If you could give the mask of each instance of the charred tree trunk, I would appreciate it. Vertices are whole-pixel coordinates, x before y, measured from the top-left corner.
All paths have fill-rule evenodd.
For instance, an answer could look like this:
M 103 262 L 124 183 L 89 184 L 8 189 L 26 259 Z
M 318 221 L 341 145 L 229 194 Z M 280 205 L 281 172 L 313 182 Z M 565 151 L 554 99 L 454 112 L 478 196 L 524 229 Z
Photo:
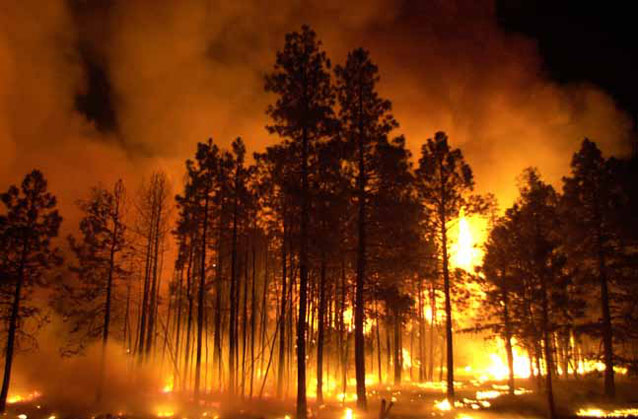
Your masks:
M 235 193 L 233 208 L 232 237 L 231 261 L 230 304 L 229 335 L 229 387 L 228 389 L 231 395 L 235 393 L 236 367 L 236 358 L 237 336 L 236 329 L 237 321 L 236 317 L 237 311 L 236 289 L 237 285 L 237 247 L 238 213 L 238 204 L 237 188 L 235 187 Z M 235 186 L 237 185 L 237 175 L 236 177 Z
M 29 250 L 26 237 L 24 240 L 18 273 L 18 277 L 16 281 L 12 305 L 7 338 L 7 342 L 5 352 L 5 360 L 2 387 L 0 394 L 0 414 L 5 413 L 8 394 L 10 383 L 15 343 L 15 338 L 18 325 L 20 304 L 21 302 L 21 291 L 25 277 L 26 261 Z
M 509 297 L 505 278 L 502 276 L 502 291 L 503 311 L 504 333 L 509 375 L 508 380 L 509 394 L 514 395 L 515 388 L 514 375 L 514 364 L 512 342 L 512 334 L 509 313 Z
M 394 382 L 395 386 L 401 385 L 402 375 L 402 359 L 401 324 L 401 320 L 399 312 L 395 311 L 393 318 L 394 333 L 394 361 L 393 359 L 394 367 Z
M 195 367 L 194 398 L 197 402 L 200 391 L 201 365 L 204 318 L 204 298 L 206 285 L 205 281 L 206 277 L 206 255 L 207 241 L 208 219 L 208 213 L 210 197 L 210 178 L 207 183 L 203 215 L 203 222 L 200 261 L 200 278 L 198 292 L 197 330 L 196 358 Z
M 545 388 L 548 406 L 548 417 L 551 419 L 557 418 L 555 408 L 552 384 L 553 363 L 552 360 L 552 349 L 550 335 L 549 306 L 547 293 L 546 280 L 543 275 L 541 279 L 542 307 L 543 331 L 544 348 L 545 352 L 546 374 L 546 388 Z
M 287 277 L 287 263 L 286 230 L 287 225 L 286 220 L 286 213 L 284 208 L 283 223 L 282 248 L 282 277 L 281 300 L 281 308 L 279 326 L 280 330 L 279 335 L 279 352 L 278 363 L 277 386 L 277 398 L 281 398 L 283 394 L 283 385 L 285 365 L 285 347 L 286 335 L 285 331 L 286 325 L 286 320 L 287 300 L 286 302 L 287 287 L 286 283 Z
M 357 261 L 357 271 L 355 293 L 355 368 L 357 399 L 357 406 L 362 409 L 366 409 L 365 362 L 364 317 L 365 316 L 364 297 L 364 292 L 366 261 L 366 196 L 365 143 L 363 124 L 363 105 L 362 84 L 360 79 L 359 84 L 359 102 L 358 153 L 359 157 L 358 192 L 358 238 Z
M 115 212 L 113 216 L 113 229 L 111 233 L 111 244 L 109 252 L 109 267 L 106 288 L 106 294 L 104 310 L 105 310 L 102 334 L 102 350 L 98 386 L 95 400 L 100 401 L 102 397 L 104 385 L 106 365 L 106 354 L 109 335 L 109 330 L 111 313 L 113 278 L 117 240 L 119 221 L 119 199 L 116 203 Z
M 447 398 L 451 405 L 454 400 L 454 372 L 453 349 L 452 322 L 452 312 L 450 290 L 449 259 L 447 249 L 447 233 L 445 207 L 445 202 L 442 202 L 439 217 L 439 221 L 441 230 L 442 264 L 444 284 L 446 323 L 446 347 L 447 369 Z M 444 185 L 441 185 L 441 198 L 445 197 Z
M 325 253 L 322 251 L 321 259 L 319 293 L 318 322 L 317 353 L 317 371 L 316 375 L 317 383 L 316 395 L 317 399 L 317 404 L 323 404 L 323 364 L 325 324 L 326 298 L 326 260 Z
M 299 306 L 297 328 L 297 419 L 305 419 L 307 415 L 306 384 L 306 339 L 305 341 L 306 327 L 307 294 L 308 274 L 308 228 L 310 212 L 309 197 L 308 172 L 308 153 L 309 149 L 307 128 L 304 126 L 302 130 L 302 160 L 301 164 L 302 186 L 300 238 L 301 240 L 299 257 L 300 255 L 299 268 L 300 273 L 299 282 Z
M 601 309 L 603 317 L 602 328 L 605 367 L 604 378 L 604 383 L 605 395 L 609 398 L 613 398 L 615 394 L 613 351 L 613 339 L 611 319 L 608 290 L 608 284 L 606 272 L 606 263 L 604 249 L 602 243 L 602 232 L 598 231 L 598 255 L 599 277 L 601 293 Z

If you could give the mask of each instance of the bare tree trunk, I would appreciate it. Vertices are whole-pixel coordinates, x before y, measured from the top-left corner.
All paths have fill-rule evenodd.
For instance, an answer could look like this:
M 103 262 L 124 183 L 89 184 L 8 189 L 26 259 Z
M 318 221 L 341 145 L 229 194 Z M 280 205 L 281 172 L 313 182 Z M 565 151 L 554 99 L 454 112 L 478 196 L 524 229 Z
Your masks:
M 355 294 L 355 367 L 357 398 L 357 406 L 362 409 L 365 409 L 367 404 L 366 398 L 365 375 L 365 349 L 364 330 L 365 314 L 364 291 L 366 263 L 366 194 L 365 190 L 366 184 L 365 155 L 363 127 L 363 100 L 361 88 L 361 81 L 359 81 L 359 116 L 358 149 L 359 160 L 358 189 L 358 239 L 357 270 Z
M 18 325 L 20 302 L 21 304 L 21 290 L 23 285 L 25 274 L 26 259 L 29 251 L 26 237 L 24 239 L 23 248 L 21 256 L 17 280 L 16 281 L 10 319 L 5 352 L 5 360 L 2 387 L 0 394 L 0 413 L 5 413 L 8 393 L 10 384 L 11 374 L 15 343 L 15 337 Z
M 193 318 L 193 291 L 192 282 L 194 274 L 192 269 L 193 265 L 194 253 L 195 237 L 192 237 L 191 242 L 191 246 L 189 254 L 189 259 L 187 273 L 187 287 L 186 291 L 188 303 L 187 312 L 188 310 L 187 323 L 186 338 L 184 356 L 184 367 L 182 375 L 183 384 L 182 387 L 185 391 L 187 387 L 187 379 L 189 371 L 189 363 L 191 352 L 190 348 L 191 346 L 191 334 Z
M 205 284 L 206 274 L 206 257 L 207 239 L 208 217 L 210 186 L 211 179 L 207 179 L 207 183 L 203 216 L 203 226 L 201 246 L 200 273 L 200 279 L 198 293 L 197 337 L 195 373 L 194 392 L 194 398 L 196 402 L 199 397 L 200 390 L 201 366 L 203 330 L 204 316 L 204 299 L 206 283 Z
M 548 407 L 548 415 L 550 419 L 557 418 L 556 414 L 553 394 L 552 381 L 553 366 L 552 357 L 552 351 L 550 339 L 550 331 L 548 299 L 545 278 L 541 278 L 542 296 L 543 335 L 544 342 L 546 369 L 546 391 Z
M 242 316 L 242 368 L 241 393 L 242 399 L 245 395 L 246 369 L 246 362 L 247 328 L 247 307 L 248 285 L 248 246 L 246 246 L 244 257 L 244 270 L 243 293 Z
M 237 293 L 236 289 L 237 277 L 237 241 L 238 205 L 237 188 L 235 188 L 235 194 L 233 208 L 232 245 L 231 256 L 230 311 L 229 330 L 229 391 L 231 395 L 235 393 L 236 361 L 236 348 L 237 344 L 236 339 L 237 338 L 236 327 L 237 322 L 236 318 L 237 308 L 236 310 L 237 301 L 235 297 Z M 234 184 L 237 186 L 237 179 Z
M 514 375 L 514 366 L 512 342 L 512 335 L 509 314 L 509 300 L 504 278 L 502 278 L 502 289 L 503 313 L 505 344 L 507 356 L 509 376 L 508 380 L 509 394 L 514 395 L 515 388 Z
M 396 309 L 393 317 L 394 323 L 394 363 L 394 385 L 400 385 L 402 378 L 402 359 L 401 324 L 400 313 Z
M 256 252 L 255 245 L 253 242 L 252 247 L 252 271 L 251 294 L 251 312 L 250 323 L 251 327 L 250 346 L 250 374 L 249 397 L 251 400 L 253 396 L 253 391 L 255 368 L 255 341 L 256 319 L 256 300 L 255 302 L 256 294 Z
M 111 312 L 111 306 L 113 282 L 113 277 L 117 239 L 119 223 L 119 209 L 120 202 L 116 189 L 115 197 L 116 201 L 113 216 L 113 229 L 111 233 L 111 244 L 109 254 L 109 267 L 106 288 L 106 294 L 104 310 L 104 318 L 102 336 L 102 351 L 100 363 L 100 368 L 96 398 L 97 402 L 101 400 L 103 392 L 105 378 L 106 364 L 106 354 L 108 341 Z
M 324 337 L 326 302 L 326 261 L 325 252 L 322 252 L 321 257 L 319 292 L 318 323 L 317 354 L 317 370 L 316 374 L 317 384 L 316 394 L 317 400 L 317 404 L 323 404 L 323 363 L 324 341 Z
M 285 331 L 287 303 L 286 299 L 287 289 L 286 283 L 287 273 L 287 259 L 286 236 L 286 226 L 287 228 L 285 208 L 284 210 L 283 223 L 282 248 L 282 278 L 281 301 L 281 307 L 279 327 L 280 328 L 279 339 L 279 351 L 277 383 L 277 398 L 281 398 L 283 394 L 283 385 L 285 361 L 285 339 L 286 335 Z
M 309 219 L 310 211 L 308 176 L 308 147 L 309 149 L 307 127 L 302 127 L 302 160 L 301 164 L 302 186 L 300 240 L 301 238 L 299 258 L 300 257 L 299 265 L 300 274 L 297 331 L 297 419 L 305 419 L 307 416 L 306 381 L 306 339 L 305 341 L 306 327 L 307 294 L 308 274 L 308 256 L 307 252 Z
M 447 397 L 452 405 L 454 398 L 454 373 L 453 350 L 452 321 L 452 313 L 450 291 L 450 283 L 448 263 L 449 263 L 447 249 L 447 234 L 444 215 L 441 215 L 443 266 L 444 286 L 445 300 L 446 322 L 446 343 L 447 365 Z
M 601 309 L 603 317 L 602 329 L 605 365 L 604 382 L 605 395 L 609 398 L 613 398 L 615 394 L 613 351 L 613 338 L 609 300 L 608 289 L 608 284 L 606 272 L 606 263 L 604 251 L 601 241 L 602 234 L 599 230 L 598 249 L 599 278 L 601 293 Z

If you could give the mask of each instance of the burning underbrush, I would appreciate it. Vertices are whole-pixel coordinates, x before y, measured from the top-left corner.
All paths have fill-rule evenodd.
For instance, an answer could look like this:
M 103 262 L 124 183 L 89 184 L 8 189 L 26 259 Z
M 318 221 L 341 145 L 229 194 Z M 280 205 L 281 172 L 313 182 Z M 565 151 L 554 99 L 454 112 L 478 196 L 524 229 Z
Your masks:
M 442 382 L 408 383 L 398 386 L 375 384 L 369 387 L 369 404 L 367 412 L 357 411 L 353 389 L 349 386 L 346 394 L 329 395 L 320 406 L 311 398 L 308 405 L 312 416 L 316 418 L 353 419 L 379 418 L 382 401 L 390 406 L 388 418 L 424 418 L 428 417 L 445 419 L 530 418 L 546 418 L 546 410 L 543 392 L 537 390 L 535 379 L 518 379 L 513 396 L 505 381 L 482 381 L 476 377 L 472 379 L 462 379 L 455 383 L 456 391 L 455 401 L 451 404 L 445 397 L 446 384 Z M 11 395 L 8 417 L 23 419 L 51 419 L 110 418 L 131 419 L 178 418 L 251 418 L 290 419 L 294 417 L 294 400 L 279 401 L 269 397 L 249 399 L 234 399 L 216 394 L 205 394 L 197 404 L 193 401 L 192 394 L 186 395 L 158 386 L 154 392 L 135 392 L 118 405 L 112 402 L 110 407 L 75 401 L 65 405 L 60 398 L 50 397 L 44 392 L 34 391 L 23 393 L 16 392 Z M 594 377 L 585 377 L 579 380 L 558 381 L 555 390 L 560 417 L 600 417 L 619 418 L 638 417 L 638 397 L 635 393 L 636 382 L 628 379 L 618 380 L 618 401 L 612 404 L 604 400 L 597 390 L 600 382 Z

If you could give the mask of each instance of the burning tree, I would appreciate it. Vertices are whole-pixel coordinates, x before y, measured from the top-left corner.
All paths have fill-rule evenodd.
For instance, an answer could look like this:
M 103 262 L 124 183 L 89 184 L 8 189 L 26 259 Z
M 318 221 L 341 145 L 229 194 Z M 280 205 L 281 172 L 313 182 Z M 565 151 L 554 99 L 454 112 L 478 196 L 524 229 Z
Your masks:
M 14 353 L 24 325 L 24 320 L 38 313 L 38 308 L 28 305 L 34 286 L 41 284 L 46 273 L 52 266 L 61 264 L 62 261 L 56 249 L 51 247 L 51 239 L 57 236 L 61 220 L 56 207 L 56 199 L 47 189 L 47 183 L 42 173 L 36 169 L 25 176 L 20 188 L 12 185 L 0 198 L 6 209 L 6 214 L 0 216 L 0 271 L 3 298 L 8 300 L 9 313 L 2 313 L 8 324 L 5 352 L 4 372 L 2 386 L 0 393 L 0 412 L 5 413 Z

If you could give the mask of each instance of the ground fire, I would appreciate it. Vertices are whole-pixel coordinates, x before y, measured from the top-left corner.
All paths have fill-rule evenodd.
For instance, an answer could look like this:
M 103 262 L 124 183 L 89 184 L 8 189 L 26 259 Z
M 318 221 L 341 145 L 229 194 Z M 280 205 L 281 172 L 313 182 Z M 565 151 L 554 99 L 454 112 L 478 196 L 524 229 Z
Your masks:
M 569 77 L 552 67 L 550 59 L 578 53 L 566 47 L 553 55 L 527 14 L 546 19 L 554 10 L 498 2 L 297 2 L 285 0 L 274 4 L 199 0 L 184 2 L 28 0 L 0 6 L 0 304 L 3 377 L 0 392 L 0 413 L 7 418 L 34 419 L 266 418 L 270 419 L 511 418 L 638 418 L 638 153 L 633 92 L 635 67 L 620 87 L 592 80 L 610 69 Z M 578 26 L 559 20 L 558 32 L 571 41 Z M 600 50 L 595 62 L 610 62 Z M 636 49 L 617 42 L 619 51 Z

